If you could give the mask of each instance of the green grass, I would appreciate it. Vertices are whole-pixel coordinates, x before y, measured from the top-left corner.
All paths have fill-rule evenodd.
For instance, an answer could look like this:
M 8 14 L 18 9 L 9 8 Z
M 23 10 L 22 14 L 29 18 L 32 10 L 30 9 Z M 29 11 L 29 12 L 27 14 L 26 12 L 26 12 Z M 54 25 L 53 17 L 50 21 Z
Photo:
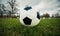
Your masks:
M 55 19 L 57 18 L 51 19 L 47 19 L 49 18 L 43 19 L 41 19 L 40 23 L 36 26 L 32 27 L 28 27 L 21 25 L 20 21 L 18 20 L 20 19 L 14 18 L 0 18 L 0 36 L 60 36 L 60 19 Z

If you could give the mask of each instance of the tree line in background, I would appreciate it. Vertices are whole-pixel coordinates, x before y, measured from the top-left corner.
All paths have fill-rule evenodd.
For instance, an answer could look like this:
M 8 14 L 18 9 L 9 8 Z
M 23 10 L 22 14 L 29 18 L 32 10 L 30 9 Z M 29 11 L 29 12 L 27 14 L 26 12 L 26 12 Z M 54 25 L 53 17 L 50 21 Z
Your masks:
M 51 17 L 50 14 L 46 13 L 42 15 L 41 16 L 41 17 L 52 18 L 60 18 L 60 14 L 58 12 L 54 14 L 53 13 Z
M 15 6 L 17 6 L 16 1 L 17 0 L 11 0 L 7 1 L 8 6 L 7 4 L 7 6 L 4 4 L 0 4 L 0 17 L 17 17 L 17 16 L 13 14 L 17 14 L 19 16 L 17 12 L 19 9 Z

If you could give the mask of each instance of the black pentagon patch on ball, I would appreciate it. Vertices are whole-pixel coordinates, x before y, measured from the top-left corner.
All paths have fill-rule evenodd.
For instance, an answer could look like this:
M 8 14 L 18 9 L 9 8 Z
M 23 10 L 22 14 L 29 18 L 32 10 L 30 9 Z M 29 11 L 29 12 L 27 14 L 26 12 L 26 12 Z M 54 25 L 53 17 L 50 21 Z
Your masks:
M 40 15 L 38 11 L 37 14 L 37 18 L 40 19 Z
M 31 19 L 27 17 L 26 16 L 23 20 L 23 22 L 27 25 L 31 25 L 32 19 Z
M 23 9 L 27 11 L 33 8 L 29 6 L 28 6 Z

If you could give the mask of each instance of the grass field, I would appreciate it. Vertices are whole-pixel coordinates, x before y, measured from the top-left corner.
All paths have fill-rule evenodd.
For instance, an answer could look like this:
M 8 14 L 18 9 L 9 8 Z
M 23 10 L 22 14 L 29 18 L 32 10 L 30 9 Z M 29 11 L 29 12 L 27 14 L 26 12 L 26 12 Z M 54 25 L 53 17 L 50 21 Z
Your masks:
M 21 25 L 21 22 L 20 24 L 19 19 L 15 18 L 0 18 L 0 36 L 60 36 L 60 19 L 55 19 L 57 18 L 51 19 L 47 19 L 49 18 L 43 19 L 41 19 L 40 23 L 36 26 L 32 27 L 28 27 Z

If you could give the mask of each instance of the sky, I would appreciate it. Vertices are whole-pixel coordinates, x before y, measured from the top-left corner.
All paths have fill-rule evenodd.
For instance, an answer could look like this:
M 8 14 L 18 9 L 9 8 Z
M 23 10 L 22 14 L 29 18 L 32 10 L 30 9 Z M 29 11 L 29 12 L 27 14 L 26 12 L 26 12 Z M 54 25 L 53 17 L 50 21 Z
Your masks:
M 60 12 L 60 0 L 16 0 L 17 5 L 18 3 L 18 8 L 19 8 L 23 7 L 27 5 L 37 7 L 35 8 L 39 8 L 39 11 L 41 15 L 44 13 L 49 13 L 50 15 L 54 14 L 58 12 L 60 13 L 59 10 Z M 0 0 L 0 3 L 6 3 L 8 1 L 6 0 Z

